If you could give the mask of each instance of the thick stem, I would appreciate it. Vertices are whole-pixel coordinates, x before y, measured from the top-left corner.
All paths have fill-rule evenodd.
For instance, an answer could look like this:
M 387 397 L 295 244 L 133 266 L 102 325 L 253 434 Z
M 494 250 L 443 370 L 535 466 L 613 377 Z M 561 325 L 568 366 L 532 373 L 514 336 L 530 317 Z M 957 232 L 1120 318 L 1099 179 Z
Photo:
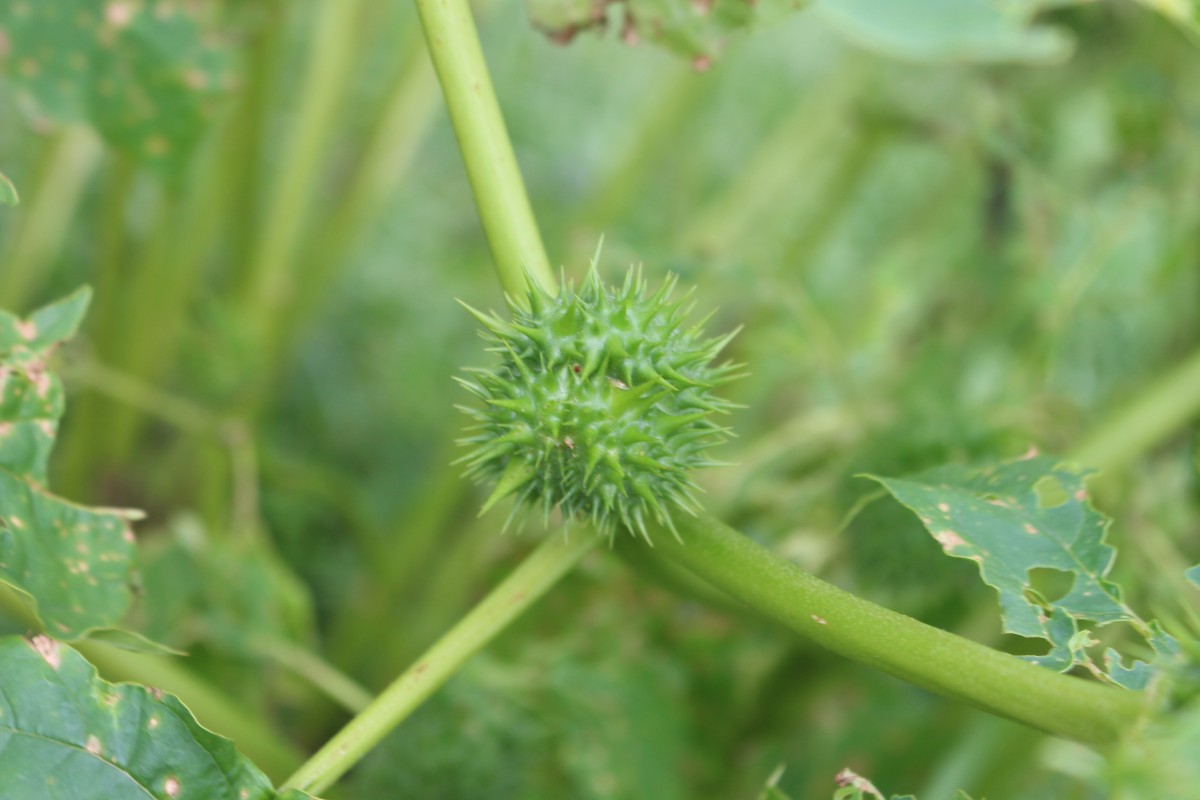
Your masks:
M 284 786 L 317 794 L 330 786 L 447 680 L 473 655 L 498 635 L 574 566 L 600 538 L 584 531 L 565 542 L 555 537 L 548 538 L 535 550 L 498 586 L 450 630 L 290 778 Z
M 430 55 L 439 78 L 498 274 L 506 292 L 516 298 L 526 295 L 526 273 L 553 294 L 557 292 L 557 282 L 550 267 L 486 65 L 467 0 L 416 0 Z
M 1144 703 L 1140 694 L 1062 675 L 923 623 L 857 597 L 811 575 L 710 516 L 677 521 L 682 543 L 665 530 L 656 537 L 655 544 L 697 575 L 749 606 L 830 650 L 944 696 L 951 697 L 1055 735 L 1099 745 L 1113 743 L 1138 720 Z

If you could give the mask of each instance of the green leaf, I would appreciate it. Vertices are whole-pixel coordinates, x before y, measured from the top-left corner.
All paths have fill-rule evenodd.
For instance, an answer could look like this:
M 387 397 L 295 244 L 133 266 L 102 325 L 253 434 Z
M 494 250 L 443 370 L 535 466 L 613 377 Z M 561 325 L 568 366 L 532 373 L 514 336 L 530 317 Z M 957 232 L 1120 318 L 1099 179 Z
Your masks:
M 16 187 L 12 182 L 4 173 L 0 172 L 0 204 L 19 205 L 19 196 Z
M 228 83 L 226 54 L 203 41 L 200 28 L 177 1 L 142 3 L 129 0 L 14 0 L 0 5 L 0 39 L 8 42 L 7 57 L 0 55 L 0 66 L 41 116 L 57 122 L 91 121 L 110 143 L 141 161 L 170 172 L 183 166 L 201 136 L 213 101 Z
M 202 728 L 177 698 L 136 685 L 106 683 L 79 653 L 46 637 L 38 636 L 30 640 L 11 636 L 0 641 L 0 768 L 5 796 L 33 800 L 107 800 L 130 797 L 150 797 L 162 800 L 298 800 L 308 795 L 295 791 L 276 793 L 265 776 L 236 750 L 232 742 Z
M 128 524 L 135 512 L 87 508 L 56 497 L 45 488 L 47 463 L 64 405 L 62 382 L 47 369 L 47 358 L 60 342 L 74 335 L 90 300 L 90 290 L 82 289 L 24 320 L 0 311 L 0 579 L 32 598 L 47 629 L 60 638 L 77 638 L 91 629 L 111 627 L 123 616 L 130 603 L 129 577 L 134 537 Z
M 1200 565 L 1196 565 L 1185 571 L 1185 576 L 1187 580 L 1198 587 L 1200 587 Z
M 1181 665 L 1186 662 L 1183 650 L 1178 641 L 1164 631 L 1158 621 L 1152 621 L 1148 624 L 1150 632 L 1147 638 L 1156 658 L 1151 662 L 1134 659 L 1130 667 L 1125 667 L 1121 660 L 1120 654 L 1111 648 L 1106 650 L 1104 656 L 1104 664 L 1106 672 L 1113 681 L 1126 688 L 1138 691 L 1146 689 L 1155 677 L 1162 673 L 1163 668 Z
M 1062 31 L 1043 25 L 1032 25 L 1030 20 L 1039 7 L 1064 4 L 1059 2 L 976 0 L 912 0 L 902 3 L 885 0 L 819 0 L 814 9 L 847 38 L 862 46 L 887 56 L 923 62 L 1052 62 L 1064 60 L 1071 53 L 1072 41 Z
M 617 0 L 612 5 L 620 10 L 622 39 L 627 45 L 646 40 L 691 60 L 697 69 L 706 69 L 720 52 L 727 38 L 735 33 L 770 21 L 805 5 L 806 0 L 763 0 L 754 4 L 741 0 Z M 605 29 L 610 21 L 605 13 L 597 13 L 597 5 L 589 0 L 526 0 L 533 24 L 557 42 L 566 43 L 583 31 Z
M 1088 473 L 1047 456 L 1035 456 L 981 467 L 944 466 L 904 479 L 872 477 L 915 513 L 949 556 L 976 561 L 983 580 L 998 591 L 1004 630 L 1021 636 L 1046 639 L 1053 646 L 1050 653 L 1034 660 L 1062 671 L 1087 660 L 1086 649 L 1091 642 L 1078 623 L 1132 622 L 1145 632 L 1147 625 L 1124 603 L 1119 587 L 1107 579 L 1117 552 L 1103 540 L 1109 521 L 1089 505 L 1084 484 Z M 1031 573 L 1042 567 L 1069 573 L 1070 585 L 1062 596 L 1052 600 L 1036 587 Z

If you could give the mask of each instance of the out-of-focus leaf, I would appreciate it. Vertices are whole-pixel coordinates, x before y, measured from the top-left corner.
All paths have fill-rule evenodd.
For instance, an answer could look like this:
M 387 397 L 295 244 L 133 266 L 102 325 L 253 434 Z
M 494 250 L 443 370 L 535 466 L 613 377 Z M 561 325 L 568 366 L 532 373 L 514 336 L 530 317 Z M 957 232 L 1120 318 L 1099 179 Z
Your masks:
M 90 290 L 82 289 L 24 320 L 6 312 L 0 312 L 0 579 L 31 597 L 50 633 L 65 638 L 78 637 L 90 629 L 112 626 L 123 616 L 131 601 L 129 578 L 134 539 L 128 523 L 135 513 L 84 507 L 56 497 L 45 488 L 47 461 L 64 407 L 63 388 L 58 378 L 48 371 L 46 361 L 56 345 L 74 334 L 90 300 Z
M 155 537 L 141 550 L 140 570 L 145 602 L 140 604 L 141 628 L 149 637 L 186 649 L 202 642 L 239 655 L 253 655 L 256 643 L 264 636 L 303 639 L 312 634 L 312 606 L 305 587 L 260 537 L 209 537 L 197 519 L 187 516 L 174 519 L 171 525 L 171 535 Z
M 1200 3 L 1195 0 L 1137 0 L 1143 5 L 1153 10 L 1167 18 L 1194 37 L 1200 36 Z
M 129 652 L 159 655 L 182 656 L 187 654 L 183 651 L 169 646 L 133 631 L 121 628 L 101 628 L 89 631 L 86 637 L 88 641 L 100 642 L 115 648 Z
M 147 3 L 124 0 L 15 0 L 0 5 L 0 40 L 7 42 L 7 49 L 0 49 L 0 67 L 27 97 L 36 113 L 57 122 L 89 120 L 112 144 L 141 161 L 171 172 L 183 166 L 202 133 L 211 103 L 228 82 L 226 54 L 204 41 L 199 26 L 180 3 L 169 0 Z
M 1157 720 L 1155 725 L 1142 726 L 1142 734 L 1128 742 L 1115 753 L 1109 765 L 1107 776 L 1111 786 L 1111 797 L 1150 798 L 1157 800 L 1190 800 L 1196 796 L 1196 787 L 1200 785 L 1200 759 L 1195 758 L 1200 749 L 1200 703 L 1193 702 Z
M 114 685 L 101 680 L 92 666 L 73 649 L 40 635 L 31 640 L 15 637 L 0 640 L 0 779 L 4 796 L 32 800 L 106 800 L 129 797 L 150 797 L 162 800 L 298 800 L 308 795 L 294 791 L 278 794 L 264 775 L 234 748 L 233 743 L 202 728 L 178 699 L 137 685 Z
M 1090 638 L 1078 628 L 1081 621 L 1097 623 L 1132 622 L 1145 630 L 1146 624 L 1125 604 L 1119 587 L 1107 579 L 1117 552 L 1103 540 L 1109 520 L 1090 506 L 1083 483 L 1088 473 L 1044 455 L 972 468 L 948 465 L 904 479 L 873 477 L 916 514 L 948 555 L 977 561 L 982 579 L 998 591 L 1004 630 L 1021 636 L 1046 639 L 1053 646 L 1050 654 L 1033 660 L 1061 671 L 1085 660 Z M 1057 599 L 1048 599 L 1035 587 L 1031 572 L 1040 568 L 1059 570 L 1072 576 L 1069 590 Z
M 765 24 L 806 4 L 806 0 L 764 0 L 758 3 L 749 3 L 744 0 L 609 0 L 598 4 L 587 0 L 526 0 L 534 25 L 556 41 L 566 43 L 582 31 L 605 28 L 615 17 L 621 19 L 623 41 L 627 44 L 649 41 L 691 60 L 698 69 L 705 69 L 718 54 L 729 36 L 758 24 Z M 613 15 L 613 9 L 620 9 L 620 15 Z
M 1061 4 L 1032 2 L 1008 3 L 991 0 L 917 0 L 897 4 L 888 0 L 819 0 L 814 9 L 847 38 L 867 48 L 888 56 L 923 62 L 1053 62 L 1066 58 L 1072 50 L 1072 40 L 1062 31 L 1043 25 L 1033 25 L 1029 19 L 1040 6 Z
M 1200 565 L 1189 568 L 1185 573 L 1185 576 L 1190 582 L 1200 588 Z
M 16 187 L 12 182 L 4 173 L 0 172 L 0 204 L 19 205 L 19 196 Z

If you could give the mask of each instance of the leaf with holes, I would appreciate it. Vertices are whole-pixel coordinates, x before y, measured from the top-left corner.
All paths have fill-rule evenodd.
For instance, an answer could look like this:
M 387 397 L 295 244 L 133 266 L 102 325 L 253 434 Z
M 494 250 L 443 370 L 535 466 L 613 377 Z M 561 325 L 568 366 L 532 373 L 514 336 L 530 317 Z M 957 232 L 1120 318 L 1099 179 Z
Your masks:
M 0 675 L 4 676 L 0 699 L 0 769 L 5 797 L 18 797 L 24 800 L 109 800 L 113 798 L 146 797 L 168 800 L 298 800 L 309 796 L 297 791 L 278 794 L 263 773 L 236 750 L 233 743 L 201 727 L 179 699 L 141 686 L 111 684 L 99 678 L 94 667 L 72 649 L 40 635 L 30 640 L 13 636 L 0 640 Z
M 130 0 L 15 0 L 0 5 L 0 40 L 8 42 L 6 57 L 0 48 L 0 66 L 40 117 L 58 122 L 89 121 L 114 145 L 138 160 L 172 173 L 183 166 L 202 135 L 214 101 L 229 83 L 226 53 L 204 41 L 199 25 L 178 2 L 141 3 Z
M 1061 671 L 1088 660 L 1086 649 L 1092 642 L 1079 623 L 1131 622 L 1144 634 L 1151 630 L 1124 602 L 1120 588 L 1107 578 L 1117 552 L 1103 540 L 1109 521 L 1089 504 L 1084 483 L 1088 473 L 1044 455 L 972 468 L 953 466 L 941 467 L 904 479 L 870 476 L 916 514 L 948 555 L 976 561 L 983 580 L 998 591 L 1004 631 L 1051 642 L 1051 653 L 1033 660 Z M 1052 600 L 1034 582 L 1035 571 L 1049 569 L 1068 574 L 1070 585 L 1062 596 Z
M 0 579 L 32 598 L 47 629 L 58 637 L 75 638 L 90 630 L 113 625 L 124 615 L 131 601 L 129 580 L 134 539 L 128 523 L 132 512 L 82 507 L 52 495 L 45 487 L 47 463 L 64 405 L 62 382 L 47 369 L 47 359 L 60 342 L 75 334 L 89 301 L 91 291 L 83 289 L 23 320 L 6 312 L 0 312 Z
M 616 10 L 620 15 L 622 40 L 630 45 L 646 40 L 690 60 L 697 69 L 706 69 L 720 52 L 731 35 L 772 21 L 805 5 L 807 0 L 768 0 L 751 4 L 743 0 L 601 0 L 528 0 L 527 4 L 533 24 L 556 42 L 567 43 L 582 31 L 604 31 Z

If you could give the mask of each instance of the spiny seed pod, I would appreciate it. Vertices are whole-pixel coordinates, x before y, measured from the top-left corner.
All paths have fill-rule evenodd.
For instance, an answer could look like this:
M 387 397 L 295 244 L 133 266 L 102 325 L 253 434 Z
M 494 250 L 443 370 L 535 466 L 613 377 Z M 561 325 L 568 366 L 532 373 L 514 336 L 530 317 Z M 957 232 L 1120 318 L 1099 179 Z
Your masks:
M 512 321 L 466 307 L 484 326 L 483 334 L 503 360 L 495 370 L 469 369 L 473 379 L 459 382 L 482 401 L 482 408 L 459 407 L 477 421 L 462 443 L 474 447 L 462 460 L 470 477 L 496 486 L 483 511 L 510 494 L 518 496 L 514 511 L 540 503 L 547 519 L 552 508 L 560 507 L 565 517 L 586 518 L 611 536 L 618 523 L 649 540 L 645 522 L 651 517 L 674 530 L 671 513 L 677 508 L 695 514 L 691 470 L 719 464 L 706 456 L 706 449 L 723 440 L 730 431 L 709 419 L 713 412 L 727 413 L 734 406 L 711 393 L 713 388 L 736 377 L 737 365 L 710 363 L 738 331 L 716 338 L 703 338 L 701 323 L 684 325 L 693 305 L 670 299 L 677 280 L 670 275 L 659 290 L 650 296 L 639 268 L 630 270 L 620 290 L 605 287 L 593 265 L 579 292 L 569 285 L 557 298 L 533 285 L 528 294 L 528 309 L 509 298 Z

